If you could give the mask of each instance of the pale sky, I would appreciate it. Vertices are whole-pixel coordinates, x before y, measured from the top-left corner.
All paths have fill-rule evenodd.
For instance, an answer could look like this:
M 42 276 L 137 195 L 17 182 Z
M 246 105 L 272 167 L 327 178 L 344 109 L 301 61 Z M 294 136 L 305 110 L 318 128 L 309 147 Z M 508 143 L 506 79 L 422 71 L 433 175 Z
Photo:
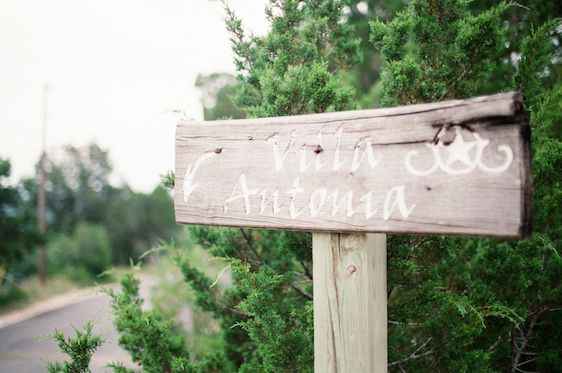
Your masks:
M 66 144 L 81 146 L 95 140 L 102 148 L 109 149 L 116 175 L 115 182 L 125 181 L 136 190 L 148 192 L 159 183 L 159 175 L 173 168 L 174 136 L 175 125 L 184 112 L 188 118 L 202 119 L 199 91 L 193 86 L 198 73 L 234 72 L 233 57 L 224 23 L 224 13 L 219 2 L 206 0 L 0 0 L 0 156 L 12 161 L 12 183 L 23 176 L 31 176 L 41 150 L 42 102 L 44 82 L 48 83 L 47 150 Z M 265 0 L 230 0 L 231 6 L 243 20 L 247 29 L 256 34 L 262 34 L 268 29 L 264 14 Z

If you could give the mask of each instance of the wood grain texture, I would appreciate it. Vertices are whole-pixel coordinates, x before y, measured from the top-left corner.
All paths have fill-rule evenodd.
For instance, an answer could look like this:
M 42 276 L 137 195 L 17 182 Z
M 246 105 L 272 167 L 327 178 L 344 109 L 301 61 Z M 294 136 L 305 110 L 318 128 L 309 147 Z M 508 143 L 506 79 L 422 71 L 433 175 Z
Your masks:
M 175 209 L 177 222 L 191 224 L 340 232 L 390 232 L 481 235 L 516 238 L 527 238 L 531 231 L 530 135 L 527 116 L 517 92 L 470 99 L 383 109 L 340 112 L 287 117 L 179 123 L 176 134 L 176 169 Z
M 386 262 L 386 234 L 359 233 L 345 234 L 313 233 L 314 323 L 314 357 L 315 372 L 361 372 L 380 373 L 387 372 L 388 357 L 387 350 L 387 295 Z

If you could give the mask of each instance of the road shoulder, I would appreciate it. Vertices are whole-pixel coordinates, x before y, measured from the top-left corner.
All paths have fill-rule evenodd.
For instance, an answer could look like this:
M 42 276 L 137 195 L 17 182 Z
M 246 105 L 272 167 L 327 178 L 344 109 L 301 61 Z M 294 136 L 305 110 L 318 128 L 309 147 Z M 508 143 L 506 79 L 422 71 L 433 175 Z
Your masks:
M 101 292 L 99 287 L 90 287 L 88 288 L 73 290 L 32 304 L 25 307 L 13 310 L 1 315 L 0 316 L 0 329 L 32 318 L 41 314 L 61 308 L 74 303 L 78 303 L 90 299 L 103 296 L 105 294 Z M 104 285 L 104 287 L 108 287 L 112 285 Z

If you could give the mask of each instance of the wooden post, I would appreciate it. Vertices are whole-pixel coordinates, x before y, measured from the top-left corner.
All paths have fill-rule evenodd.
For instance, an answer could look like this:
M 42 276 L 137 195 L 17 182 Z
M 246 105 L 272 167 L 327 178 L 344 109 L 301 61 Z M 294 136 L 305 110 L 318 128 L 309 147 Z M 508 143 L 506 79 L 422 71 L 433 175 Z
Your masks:
M 382 373 L 387 371 L 388 358 L 387 349 L 387 295 L 386 262 L 386 234 L 360 233 L 343 234 L 327 233 L 313 233 L 314 322 L 314 362 L 315 372 L 357 372 Z

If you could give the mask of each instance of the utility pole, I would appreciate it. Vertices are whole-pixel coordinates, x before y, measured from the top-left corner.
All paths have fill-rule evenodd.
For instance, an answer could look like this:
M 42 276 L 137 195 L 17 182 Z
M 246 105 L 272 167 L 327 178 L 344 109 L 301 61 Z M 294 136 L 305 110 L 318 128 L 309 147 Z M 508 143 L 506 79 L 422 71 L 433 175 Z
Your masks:
M 48 85 L 45 83 L 43 91 L 43 112 L 42 135 L 42 151 L 40 159 L 40 175 L 38 195 L 38 229 L 41 234 L 44 234 L 46 230 L 46 223 L 45 219 L 46 211 L 46 203 L 45 186 L 46 176 L 45 172 L 46 152 L 46 141 L 47 119 L 47 103 Z M 39 259 L 38 268 L 40 281 L 43 286 L 46 284 L 46 276 L 47 268 L 45 243 L 41 243 L 39 247 Z

